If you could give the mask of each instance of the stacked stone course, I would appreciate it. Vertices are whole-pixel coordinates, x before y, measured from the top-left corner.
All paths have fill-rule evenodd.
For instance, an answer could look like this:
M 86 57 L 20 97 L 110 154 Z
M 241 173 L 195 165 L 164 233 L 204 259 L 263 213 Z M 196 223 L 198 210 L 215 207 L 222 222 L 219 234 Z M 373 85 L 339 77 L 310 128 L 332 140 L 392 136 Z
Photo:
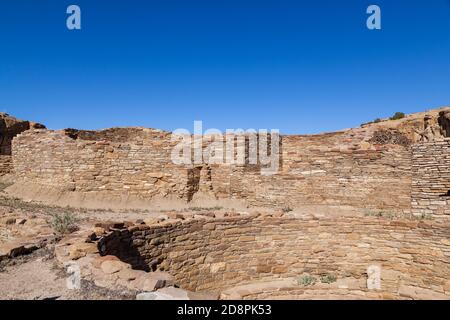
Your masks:
M 435 215 L 439 216 L 446 215 L 450 215 L 450 139 L 448 138 L 442 141 L 438 141 L 419 144 L 414 145 L 412 151 L 412 157 L 413 161 L 412 170 L 412 212 L 416 215 Z

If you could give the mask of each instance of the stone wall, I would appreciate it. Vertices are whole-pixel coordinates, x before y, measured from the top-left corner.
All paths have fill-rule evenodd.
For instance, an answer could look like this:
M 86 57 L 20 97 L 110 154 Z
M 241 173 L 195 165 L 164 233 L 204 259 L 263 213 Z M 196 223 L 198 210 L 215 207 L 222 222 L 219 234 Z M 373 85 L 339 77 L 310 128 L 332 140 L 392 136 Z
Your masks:
M 99 247 L 102 254 L 115 255 L 136 267 L 169 272 L 182 288 L 192 290 L 225 290 L 237 286 L 294 278 L 307 274 L 318 278 L 322 275 L 332 275 L 337 278 L 333 288 L 336 294 L 388 299 L 401 298 L 427 298 L 450 299 L 450 270 L 448 266 L 450 259 L 450 224 L 427 221 L 391 220 L 385 218 L 363 217 L 328 217 L 319 219 L 308 216 L 298 218 L 280 215 L 276 216 L 254 214 L 237 216 L 199 216 L 182 220 L 168 220 L 158 224 L 133 226 L 123 230 L 116 230 L 101 240 Z M 381 267 L 381 290 L 367 290 L 367 268 L 373 265 Z M 293 286 L 282 290 L 294 290 L 300 299 L 305 288 Z M 325 289 L 322 298 L 328 296 Z
M 439 141 L 417 144 L 412 147 L 412 159 L 413 163 L 412 168 L 412 213 L 418 215 L 435 215 L 439 216 L 446 215 L 450 215 L 450 139 L 448 138 L 443 141 Z
M 29 182 L 43 186 L 49 186 L 62 189 L 69 192 L 106 194 L 112 197 L 129 196 L 138 196 L 149 199 L 159 196 L 163 197 L 171 195 L 188 200 L 191 195 L 189 180 L 191 169 L 174 165 L 169 160 L 171 151 L 173 146 L 170 141 L 170 134 L 159 130 L 138 129 L 123 131 L 119 130 L 114 133 L 116 138 L 105 139 L 105 133 L 101 132 L 97 138 L 94 133 L 84 132 L 74 134 L 74 131 L 60 131 L 32 130 L 19 135 L 13 142 L 13 157 L 14 171 L 18 181 Z M 89 136 L 89 140 L 81 139 L 80 135 Z
M 212 185 L 219 190 L 224 190 L 228 187 L 228 193 L 231 197 L 247 199 L 249 203 L 256 206 L 289 207 L 296 207 L 304 205 L 349 205 L 357 207 L 402 209 L 408 209 L 410 205 L 411 165 L 409 149 L 398 145 L 369 145 L 357 137 L 351 139 L 344 133 L 337 133 L 311 136 L 283 136 L 282 140 L 280 172 L 273 175 L 261 175 L 259 167 L 250 166 L 225 168 L 231 172 L 224 178 L 222 168 L 218 168 L 212 172 Z
M 151 129 L 133 128 L 117 128 L 100 131 L 67 130 L 63 131 L 31 130 L 23 133 L 13 140 L 13 164 L 17 180 L 25 185 L 36 184 L 44 186 L 54 186 L 67 191 L 113 196 L 134 196 L 146 199 L 171 196 L 190 201 L 197 193 L 216 199 L 235 199 L 244 200 L 252 206 L 293 207 L 304 205 L 349 205 L 359 207 L 406 210 L 410 209 L 411 175 L 411 159 L 410 150 L 407 146 L 392 144 L 373 144 L 368 142 L 369 137 L 362 133 L 356 134 L 350 131 L 310 136 L 281 136 L 280 170 L 274 175 L 261 175 L 261 165 L 242 165 L 207 164 L 195 166 L 173 165 L 170 155 L 175 142 L 170 142 L 170 133 Z

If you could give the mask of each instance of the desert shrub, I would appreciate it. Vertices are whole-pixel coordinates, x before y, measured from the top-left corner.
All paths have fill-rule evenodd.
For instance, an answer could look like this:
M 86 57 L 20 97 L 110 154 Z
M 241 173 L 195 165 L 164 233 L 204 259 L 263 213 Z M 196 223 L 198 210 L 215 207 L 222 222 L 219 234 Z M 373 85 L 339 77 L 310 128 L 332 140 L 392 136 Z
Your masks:
M 418 215 L 416 215 L 412 214 L 411 216 L 411 220 L 432 220 L 433 218 L 433 216 L 431 214 L 427 213 L 422 213 Z
M 337 277 L 336 276 L 331 274 L 329 274 L 321 276 L 320 280 L 322 283 L 326 283 L 328 284 L 333 283 L 337 281 Z
M 392 120 L 396 120 L 401 119 L 405 117 L 405 113 L 401 112 L 397 112 L 389 119 Z
M 381 122 L 383 121 L 379 118 L 377 118 L 372 122 L 377 123 Z
M 192 211 L 202 211 L 221 210 L 224 208 L 221 206 L 216 206 L 212 207 L 190 207 L 189 209 Z
M 304 275 L 300 277 L 299 278 L 297 281 L 299 285 L 306 286 L 314 285 L 316 282 L 316 278 L 310 275 Z
M 58 233 L 63 234 L 68 234 L 78 230 L 78 224 L 77 226 L 78 220 L 74 214 L 67 212 L 63 214 L 53 214 L 52 216 L 51 225 L 54 230 Z
M 283 213 L 287 213 L 293 211 L 293 209 L 291 207 L 287 206 L 288 207 L 284 207 L 282 210 Z
M 365 216 L 376 217 L 383 217 L 383 211 L 367 209 L 364 214 Z
M 365 216 L 376 217 L 382 217 L 387 218 L 392 220 L 393 219 L 397 218 L 397 214 L 395 212 L 387 210 L 378 210 L 366 209 L 364 210 L 364 214 Z

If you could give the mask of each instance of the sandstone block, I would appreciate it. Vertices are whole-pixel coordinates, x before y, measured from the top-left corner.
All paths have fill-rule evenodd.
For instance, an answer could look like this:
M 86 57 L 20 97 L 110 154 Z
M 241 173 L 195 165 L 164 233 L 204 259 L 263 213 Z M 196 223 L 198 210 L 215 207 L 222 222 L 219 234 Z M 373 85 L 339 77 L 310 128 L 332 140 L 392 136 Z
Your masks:
M 259 273 L 270 273 L 272 269 L 272 267 L 268 265 L 258 265 L 256 269 L 256 272 Z
M 211 264 L 210 268 L 210 272 L 212 273 L 216 273 L 220 271 L 224 271 L 226 266 L 226 263 L 224 262 L 218 262 L 220 263 L 215 263 Z
M 106 230 L 104 228 L 100 227 L 94 227 L 92 230 L 94 234 L 98 237 L 99 237 L 105 234 L 106 232 Z
M 106 274 L 113 274 L 118 272 L 124 269 L 130 268 L 130 266 L 124 262 L 112 260 L 106 260 L 108 261 L 104 261 L 101 265 L 101 270 Z
M 157 218 L 147 218 L 142 221 L 147 225 L 152 225 L 156 224 L 161 220 Z
M 81 258 L 86 256 L 86 252 L 76 249 L 72 249 L 69 253 L 69 259 L 72 260 L 77 260 Z
M 121 270 L 117 273 L 117 274 L 120 279 L 127 281 L 131 281 L 136 279 L 139 275 L 139 271 L 132 270 L 131 268 L 125 268 Z

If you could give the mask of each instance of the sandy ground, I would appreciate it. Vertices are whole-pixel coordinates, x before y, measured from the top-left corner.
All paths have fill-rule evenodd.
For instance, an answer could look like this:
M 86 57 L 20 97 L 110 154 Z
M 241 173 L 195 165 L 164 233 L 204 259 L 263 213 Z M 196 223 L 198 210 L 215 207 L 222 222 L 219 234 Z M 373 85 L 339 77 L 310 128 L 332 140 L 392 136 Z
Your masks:
M 65 280 L 60 273 L 55 267 L 53 261 L 49 260 L 44 257 L 37 257 L 22 263 L 4 268 L 0 275 L 0 299 L 20 299 L 35 300 L 61 298 L 70 299 L 75 294 L 66 288 Z
M 57 267 L 52 255 L 52 248 L 48 248 L 37 251 L 31 255 L 18 258 L 13 261 L 7 266 L 0 269 L 0 300 L 114 300 L 135 299 L 134 293 L 123 291 L 119 292 L 110 291 L 97 287 L 91 283 L 83 282 L 80 290 L 69 290 L 66 285 L 66 274 L 64 270 Z

